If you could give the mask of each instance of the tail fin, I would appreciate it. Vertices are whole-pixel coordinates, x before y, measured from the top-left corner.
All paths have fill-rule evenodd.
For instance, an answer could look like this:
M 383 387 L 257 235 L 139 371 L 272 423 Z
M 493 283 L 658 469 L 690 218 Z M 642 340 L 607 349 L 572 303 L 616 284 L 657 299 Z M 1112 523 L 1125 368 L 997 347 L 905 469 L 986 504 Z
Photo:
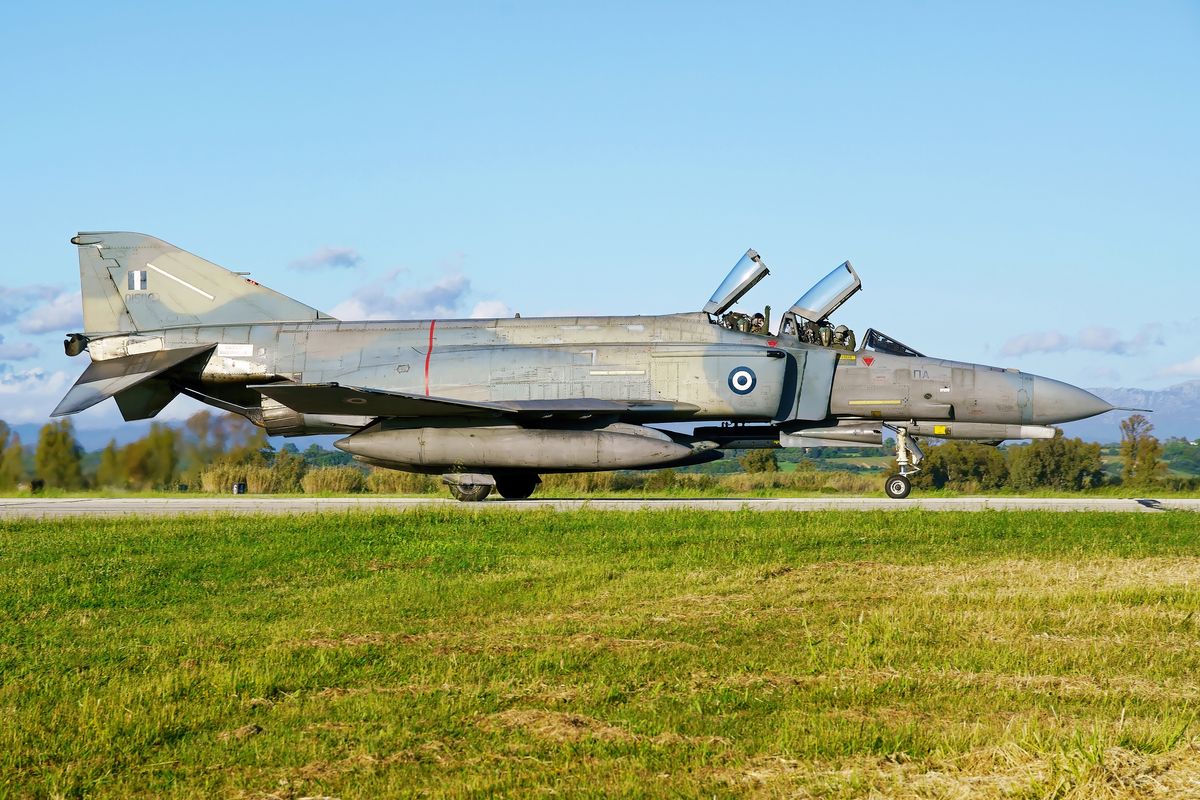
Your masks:
M 239 324 L 262 322 L 331 319 L 328 315 L 156 238 L 132 232 L 82 232 L 70 240 L 79 247 L 85 333 L 92 334 L 151 330 L 180 325 Z

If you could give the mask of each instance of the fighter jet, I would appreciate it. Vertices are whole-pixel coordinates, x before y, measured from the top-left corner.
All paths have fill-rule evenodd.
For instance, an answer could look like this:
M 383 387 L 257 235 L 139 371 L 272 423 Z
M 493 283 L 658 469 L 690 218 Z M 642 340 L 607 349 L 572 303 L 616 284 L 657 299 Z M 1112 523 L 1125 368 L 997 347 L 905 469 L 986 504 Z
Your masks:
M 677 467 L 720 459 L 723 450 L 761 447 L 882 446 L 887 437 L 896 441 L 896 471 L 883 484 L 889 497 L 904 498 L 924 456 L 915 438 L 986 440 L 1052 438 L 1057 424 L 1102 414 L 1114 407 L 1089 392 L 1056 380 L 1008 369 L 927 356 L 872 328 L 861 337 L 829 319 L 862 285 L 849 261 L 837 266 L 792 304 L 772 328 L 770 306 L 755 314 L 734 310 L 734 305 L 770 272 L 756 251 L 747 250 L 701 310 L 666 315 L 344 322 L 156 238 L 132 232 L 85 232 L 70 239 L 78 247 L 85 328 L 64 340 L 68 356 L 88 352 L 92 361 L 51 415 L 75 414 L 113 396 L 125 420 L 151 419 L 179 394 L 245 417 L 273 436 L 345 434 L 335 445 L 364 464 L 443 476 L 454 498 L 481 501 L 495 489 L 504 498 L 528 498 L 546 473 Z

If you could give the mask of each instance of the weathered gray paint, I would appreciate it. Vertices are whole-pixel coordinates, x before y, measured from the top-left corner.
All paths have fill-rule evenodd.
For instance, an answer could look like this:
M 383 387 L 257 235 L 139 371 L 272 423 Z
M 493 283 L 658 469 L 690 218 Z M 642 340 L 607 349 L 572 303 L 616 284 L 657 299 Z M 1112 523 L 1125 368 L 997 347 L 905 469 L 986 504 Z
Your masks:
M 373 463 L 423 470 L 534 471 L 652 466 L 710 457 L 712 448 L 749 440 L 770 443 L 873 441 L 882 424 L 923 434 L 951 422 L 955 437 L 996 439 L 1103 412 L 1111 406 L 1077 387 L 1011 370 L 867 348 L 853 352 L 804 342 L 798 334 L 759 335 L 727 329 L 705 313 L 640 316 L 345 322 L 329 316 L 155 238 L 131 233 L 84 233 L 73 240 L 79 247 L 86 331 L 69 342 L 69 351 L 85 343 L 94 362 L 54 414 L 73 413 L 114 395 L 127 419 L 153 416 L 177 391 L 238 412 L 276 434 L 352 433 L 338 445 Z M 644 424 L 704 420 L 764 424 L 737 428 L 729 435 L 663 435 Z M 848 264 L 840 268 L 854 279 L 835 305 L 857 292 L 860 283 Z

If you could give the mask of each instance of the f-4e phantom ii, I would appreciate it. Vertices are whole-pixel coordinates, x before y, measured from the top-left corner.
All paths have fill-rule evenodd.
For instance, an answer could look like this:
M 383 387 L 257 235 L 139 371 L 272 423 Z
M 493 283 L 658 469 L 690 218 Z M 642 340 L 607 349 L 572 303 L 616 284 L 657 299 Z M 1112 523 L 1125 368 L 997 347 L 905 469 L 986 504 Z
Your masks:
M 74 414 L 113 396 L 125 420 L 151 419 L 180 393 L 247 418 L 273 435 L 346 434 L 335 445 L 366 464 L 444 476 L 455 498 L 480 501 L 494 489 L 505 498 L 529 498 L 545 473 L 677 467 L 720 459 L 725 448 L 883 446 L 884 437 L 895 438 L 897 471 L 884 482 L 889 497 L 904 498 L 924 456 L 913 437 L 999 441 L 1054 437 L 1056 424 L 1098 415 L 1114 407 L 1081 388 L 1019 371 L 929 357 L 872 328 L 859 339 L 829 317 L 862 287 L 849 261 L 831 270 L 771 325 L 770 308 L 751 315 L 731 309 L 769 271 L 757 252 L 747 250 L 701 310 L 670 315 L 344 322 L 151 236 L 127 232 L 91 232 L 76 235 L 82 286 L 84 332 L 68 334 L 64 349 L 73 356 L 87 350 L 92 362 L 52 414 Z M 715 422 L 684 432 L 655 425 Z

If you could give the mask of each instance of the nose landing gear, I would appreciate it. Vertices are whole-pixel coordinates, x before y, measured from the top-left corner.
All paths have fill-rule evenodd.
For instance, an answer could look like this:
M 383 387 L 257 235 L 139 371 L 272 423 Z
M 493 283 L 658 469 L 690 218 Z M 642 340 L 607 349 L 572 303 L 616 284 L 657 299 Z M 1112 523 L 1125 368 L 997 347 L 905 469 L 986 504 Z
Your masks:
M 911 491 L 911 482 L 909 476 L 920 470 L 919 463 L 923 460 L 924 455 L 913 438 L 909 435 L 906 427 L 888 425 L 884 427 L 896 433 L 897 449 L 896 457 L 899 473 L 888 477 L 885 482 L 885 491 L 888 496 L 894 499 L 902 499 L 908 496 Z

